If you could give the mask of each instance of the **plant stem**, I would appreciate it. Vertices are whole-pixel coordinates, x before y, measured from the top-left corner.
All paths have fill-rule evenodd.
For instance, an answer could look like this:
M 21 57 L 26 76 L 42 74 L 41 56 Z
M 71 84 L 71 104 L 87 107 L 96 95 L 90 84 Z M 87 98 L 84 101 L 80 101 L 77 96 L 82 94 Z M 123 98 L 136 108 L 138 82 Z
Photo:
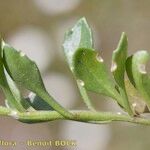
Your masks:
M 8 116 L 11 112 L 12 110 L 8 108 L 1 106 L 0 107 L 0 116 Z
M 150 119 L 138 117 L 130 117 L 129 115 L 116 113 L 108 112 L 101 112 L 83 111 L 79 110 L 79 111 L 72 110 L 71 113 L 74 114 L 72 119 L 68 119 L 62 116 L 62 115 L 55 111 L 42 111 L 24 112 L 17 112 L 17 114 L 18 120 L 19 120 L 30 123 L 35 122 L 49 121 L 60 120 L 70 120 L 82 122 L 99 124 L 106 123 L 108 123 L 112 121 L 118 121 L 129 122 L 144 125 L 150 125 Z M 3 116 L 13 116 L 11 115 L 10 115 L 14 110 L 9 109 L 1 106 L 0 109 L 0 115 Z

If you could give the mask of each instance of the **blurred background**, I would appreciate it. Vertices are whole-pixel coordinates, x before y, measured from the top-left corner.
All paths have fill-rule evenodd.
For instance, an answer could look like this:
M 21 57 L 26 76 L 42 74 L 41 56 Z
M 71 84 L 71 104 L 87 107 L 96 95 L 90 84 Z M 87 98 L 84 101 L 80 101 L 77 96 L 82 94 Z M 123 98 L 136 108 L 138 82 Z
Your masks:
M 73 77 L 68 68 L 63 55 L 62 45 L 65 31 L 73 26 L 79 18 L 85 16 L 93 31 L 95 49 L 97 49 L 102 55 L 109 69 L 110 68 L 112 51 L 116 48 L 121 32 L 125 31 L 127 33 L 129 42 L 129 54 L 142 49 L 150 50 L 150 10 L 150 0 L 139 1 L 133 0 L 117 0 L 113 1 L 99 0 L 21 0 L 0 0 L 0 33 L 6 42 L 14 47 L 23 51 L 31 58 L 36 61 L 41 71 L 44 81 L 49 92 L 64 106 L 70 109 L 84 109 L 86 108 L 81 99 Z M 30 149 L 42 150 L 40 149 L 48 150 L 52 149 L 67 150 L 116 150 L 142 150 L 140 149 L 148 150 L 150 146 L 149 137 L 150 139 L 150 128 L 145 126 L 135 125 L 127 123 L 113 123 L 106 125 L 93 125 L 68 121 L 58 121 L 46 123 L 30 125 L 21 123 L 10 118 L 0 117 L 0 139 L 7 140 L 11 140 L 20 142 L 28 140 L 45 140 L 64 139 L 75 140 L 77 144 L 77 147 L 46 148 L 40 147 L 32 148 Z M 92 98 L 97 110 L 114 111 L 121 111 L 117 104 L 107 98 L 93 93 L 89 93 L 90 97 Z M 20 150 L 30 148 L 25 146 L 25 144 L 18 144 L 16 148 L 6 147 L 0 147 L 0 150 L 6 149 L 10 150 L 11 149 Z M 1 102 L 2 106 L 4 104 L 2 100 Z M 3 99 L 3 95 L 1 95 L 1 99 Z

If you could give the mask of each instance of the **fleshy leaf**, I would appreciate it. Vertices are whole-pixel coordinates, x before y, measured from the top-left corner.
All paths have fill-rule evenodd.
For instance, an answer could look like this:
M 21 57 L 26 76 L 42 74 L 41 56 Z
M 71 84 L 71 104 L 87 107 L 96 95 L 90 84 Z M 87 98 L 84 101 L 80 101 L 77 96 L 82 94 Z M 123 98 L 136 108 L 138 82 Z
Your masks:
M 149 108 L 150 108 L 150 76 L 147 74 L 146 69 L 146 64 L 149 59 L 150 59 L 150 55 L 147 51 L 141 50 L 143 51 L 139 51 L 134 54 L 132 58 L 132 71 L 133 77 L 135 84 L 136 87 L 140 93 L 143 97 Z
M 34 109 L 39 110 L 55 110 L 51 107 L 49 107 L 51 106 L 47 103 L 45 101 L 35 94 L 36 93 L 31 92 L 30 94 L 29 92 L 29 96 L 25 99 L 28 101 L 29 101 L 29 102 Z
M 108 73 L 102 58 L 100 57 L 96 51 L 89 49 L 81 48 L 75 53 L 74 58 L 74 68 L 75 74 L 78 79 L 80 82 L 81 86 L 84 86 L 87 90 L 103 94 L 117 100 L 119 104 L 123 106 L 122 101 L 120 101 L 120 96 L 116 89 L 115 90 L 115 85 L 112 79 L 110 78 L 109 73 Z
M 64 50 L 64 53 L 70 69 L 74 75 L 73 57 L 74 53 L 76 52 L 78 48 L 92 48 L 93 46 L 93 42 L 91 30 L 85 18 L 81 18 L 72 29 L 71 29 L 65 34 L 65 38 L 63 46 Z M 81 95 L 85 103 L 89 109 L 94 110 L 95 110 L 91 101 L 90 98 L 89 98 L 85 88 L 82 86 L 80 84 L 78 80 L 75 81 L 77 81 L 77 85 L 79 89 Z
M 116 50 L 113 51 L 112 60 L 112 64 L 111 71 L 113 74 L 115 80 L 119 87 L 120 95 L 121 93 L 122 98 L 125 108 L 129 114 L 132 114 L 132 111 L 129 104 L 128 99 L 125 88 L 124 78 L 125 72 L 125 64 L 127 56 L 127 53 L 128 43 L 126 34 L 123 32 L 121 36 L 121 38 L 118 45 Z
M 19 52 L 17 51 L 13 48 L 8 45 L 5 45 L 4 48 L 4 57 L 5 67 L 7 71 L 14 81 L 21 85 L 22 86 L 30 90 L 35 93 L 44 100 L 52 107 L 57 111 L 64 116 L 69 118 L 70 117 L 73 115 L 70 113 L 63 107 L 50 96 L 46 90 L 41 77 L 40 72 L 36 64 L 26 56 L 23 52 Z

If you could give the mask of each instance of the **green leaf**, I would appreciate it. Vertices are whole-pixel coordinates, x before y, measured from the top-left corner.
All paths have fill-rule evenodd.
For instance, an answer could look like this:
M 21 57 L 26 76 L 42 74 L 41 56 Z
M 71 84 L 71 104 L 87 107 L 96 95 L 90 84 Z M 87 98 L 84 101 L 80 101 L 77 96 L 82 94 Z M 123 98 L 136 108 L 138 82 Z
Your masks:
M 115 90 L 115 85 L 113 81 L 110 77 L 105 66 L 103 59 L 99 56 L 97 52 L 92 49 L 89 49 L 81 48 L 75 53 L 74 58 L 74 68 L 75 74 L 79 81 L 82 87 L 83 85 L 87 90 L 99 93 L 113 98 L 117 100 L 120 105 L 124 105 L 122 103 L 122 101 L 120 101 L 120 96 L 116 89 Z
M 124 88 L 124 80 L 125 68 L 125 64 L 127 56 L 127 49 L 128 45 L 127 38 L 126 34 L 123 32 L 121 36 L 121 38 L 118 45 L 116 50 L 113 51 L 112 60 L 112 66 L 111 70 L 114 76 L 114 78 L 119 86 L 123 88 Z
M 126 71 L 129 79 L 133 86 L 135 87 L 135 84 L 132 72 L 132 59 L 133 55 L 131 55 L 131 56 L 127 58 L 126 63 Z
M 125 85 L 127 90 L 129 101 L 134 112 L 134 114 L 138 114 L 137 115 L 144 113 L 148 111 L 147 106 L 144 100 L 143 99 L 143 98 L 136 88 L 135 88 L 129 80 L 125 80 Z
M 128 43 L 126 34 L 123 32 L 120 39 L 119 43 L 116 50 L 113 51 L 112 60 L 112 64 L 111 71 L 113 74 L 115 80 L 119 87 L 120 95 L 121 93 L 122 98 L 125 108 L 129 114 L 132 114 L 132 111 L 129 104 L 128 99 L 125 88 L 124 78 L 125 72 L 125 64 L 127 56 L 127 53 Z
M 3 47 L 5 43 L 4 42 L 1 38 L 0 41 L 0 86 L 4 93 L 6 98 L 6 101 L 5 101 L 9 106 L 10 107 L 16 110 L 21 111 L 25 111 L 25 110 L 22 105 L 20 101 L 14 97 L 9 87 L 9 85 L 6 78 L 6 72 L 4 72 L 3 57 L 2 59 L 3 53 Z
M 37 110 L 54 110 L 52 107 L 41 98 L 34 93 L 32 91 L 26 99 L 28 101 L 29 101 L 32 107 Z
M 24 99 L 29 102 L 29 103 L 35 110 L 42 111 L 53 111 L 54 109 L 46 102 L 41 98 L 34 93 L 32 92 L 30 92 L 27 98 Z M 44 120 L 46 121 L 40 120 L 34 120 L 34 118 L 31 122 L 31 120 L 23 119 L 19 119 L 19 121 L 25 123 L 32 124 L 46 122 L 48 121 Z
M 76 52 L 78 48 L 92 48 L 93 46 L 93 42 L 91 30 L 85 18 L 81 18 L 72 29 L 67 32 L 66 31 L 65 38 L 63 45 L 65 55 L 69 66 L 72 71 L 73 69 L 73 56 L 75 52 Z
M 143 51 L 139 51 L 134 54 L 132 58 L 132 71 L 133 77 L 135 84 L 135 85 L 139 92 L 143 97 L 145 101 L 149 107 L 150 109 L 150 76 L 147 74 L 146 69 L 146 64 L 150 58 L 150 54 L 146 51 L 142 50 Z
M 66 31 L 65 37 L 64 44 L 63 42 L 64 53 L 70 69 L 74 75 L 73 57 L 74 53 L 76 52 L 78 48 L 83 48 L 81 47 L 88 48 L 92 48 L 93 46 L 93 42 L 91 30 L 85 18 L 81 18 L 75 25 L 74 27 L 67 32 Z M 79 81 L 77 79 L 77 85 L 79 89 L 81 95 L 85 103 L 89 109 L 94 110 L 95 110 L 91 101 L 90 98 L 89 98 L 85 88 L 82 86 L 81 86 Z
M 12 78 L 13 80 L 18 82 L 21 85 L 25 86 L 26 88 L 35 92 L 36 92 L 38 88 L 39 90 L 43 89 L 45 90 L 44 84 L 43 83 L 38 69 L 35 63 L 28 58 L 23 52 L 19 52 L 14 49 L 11 47 L 7 45 L 5 45 L 4 48 L 4 56 L 5 66 L 9 74 Z
M 3 51 L 3 47 L 4 43 L 2 39 L 0 39 L 0 86 L 3 87 L 6 85 L 6 80 L 4 72 L 3 64 L 2 55 Z
M 34 110 L 30 105 L 28 102 L 28 101 L 25 100 L 21 94 L 18 88 L 7 72 L 8 71 L 4 70 L 5 75 L 8 85 L 13 96 L 16 101 L 20 102 L 20 104 L 26 109 L 24 110 L 30 111 L 34 111 Z M 7 103 L 9 107 L 10 107 L 9 104 L 10 103 Z
M 35 93 L 44 100 L 52 107 L 61 114 L 66 117 L 72 117 L 72 114 L 70 113 L 63 107 L 50 96 L 46 90 L 44 85 L 38 68 L 36 64 L 26 56 L 23 52 L 19 52 L 17 51 L 13 48 L 8 45 L 5 45 L 4 48 L 4 60 L 6 69 L 13 80 L 22 86 L 30 90 Z

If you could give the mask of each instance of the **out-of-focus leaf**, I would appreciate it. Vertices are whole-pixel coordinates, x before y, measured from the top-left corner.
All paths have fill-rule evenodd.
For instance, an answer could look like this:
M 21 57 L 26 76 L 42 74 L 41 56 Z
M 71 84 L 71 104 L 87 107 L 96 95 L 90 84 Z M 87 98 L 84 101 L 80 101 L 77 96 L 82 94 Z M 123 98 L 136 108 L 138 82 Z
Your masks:
M 64 53 L 70 69 L 74 75 L 73 57 L 74 53 L 76 52 L 78 48 L 92 48 L 93 46 L 93 42 L 91 30 L 85 18 L 81 18 L 75 25 L 74 27 L 67 32 L 66 32 L 65 36 L 64 45 L 63 43 Z M 92 103 L 89 98 L 85 88 L 80 84 L 79 80 L 75 80 L 77 81 L 77 85 L 79 89 L 81 95 L 85 103 L 89 109 L 94 110 L 95 110 L 92 104 Z
M 121 93 L 122 98 L 126 111 L 130 114 L 132 114 L 132 111 L 129 104 L 128 99 L 125 88 L 124 80 L 125 70 L 125 64 L 127 56 L 127 53 L 128 43 L 126 34 L 123 32 L 120 39 L 119 43 L 116 49 L 116 50 L 113 51 L 112 60 L 112 64 L 111 71 L 113 74 L 115 80 L 119 87 L 120 95 Z
M 32 107 L 37 110 L 54 110 L 51 106 L 38 96 L 34 93 L 32 91 L 30 94 L 29 92 L 29 96 L 25 99 L 28 100 Z
M 35 93 L 44 100 L 52 107 L 61 114 L 66 117 L 70 117 L 73 115 L 69 112 L 57 102 L 50 96 L 46 90 L 44 85 L 38 68 L 36 64 L 26 56 L 23 52 L 19 52 L 17 51 L 13 48 L 8 45 L 5 45 L 4 48 L 4 57 L 5 67 L 7 71 L 14 81 L 21 85 L 22 86 L 30 90 Z
M 145 101 L 144 102 L 143 98 L 137 90 L 132 84 L 129 80 L 125 80 L 125 86 L 128 94 L 128 98 L 132 108 L 134 112 L 134 113 L 138 115 L 144 113 L 148 111 Z
M 80 82 L 81 86 L 84 86 L 87 90 L 103 94 L 117 100 L 120 105 L 123 106 L 121 99 L 120 101 L 120 96 L 115 88 L 115 84 L 111 78 L 110 79 L 109 73 L 108 73 L 102 58 L 99 56 L 97 52 L 92 49 L 81 48 L 75 53 L 74 58 L 74 71 L 76 76 Z
M 147 51 L 141 50 L 143 51 L 139 51 L 134 54 L 132 58 L 132 71 L 133 77 L 135 84 L 136 87 L 140 93 L 143 97 L 149 108 L 150 108 L 150 76 L 147 74 L 146 69 L 146 64 L 149 59 L 150 59 L 150 55 Z

